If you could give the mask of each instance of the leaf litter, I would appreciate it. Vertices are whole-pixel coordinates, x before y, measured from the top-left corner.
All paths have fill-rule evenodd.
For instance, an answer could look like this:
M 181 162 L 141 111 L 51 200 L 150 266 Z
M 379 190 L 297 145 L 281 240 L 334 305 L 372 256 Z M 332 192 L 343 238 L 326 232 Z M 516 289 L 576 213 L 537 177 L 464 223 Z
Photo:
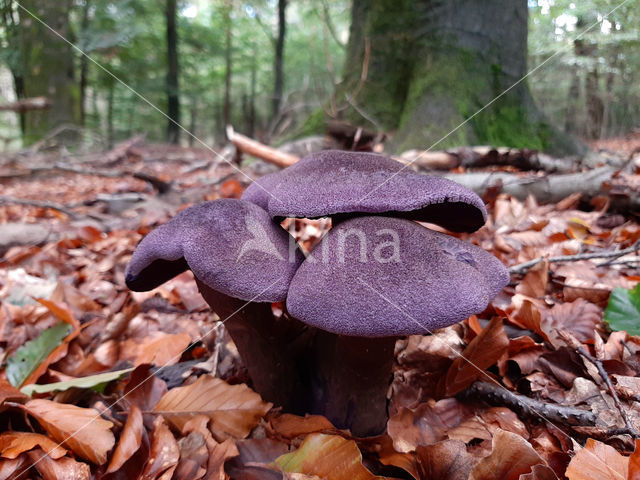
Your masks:
M 634 436 L 640 429 L 640 353 L 637 254 L 563 262 L 543 261 L 512 276 L 512 282 L 482 314 L 428 336 L 412 336 L 398 341 L 389 401 L 390 418 L 384 435 L 357 439 L 318 415 L 295 416 L 265 402 L 252 390 L 248 375 L 232 342 L 199 296 L 189 271 L 149 293 L 132 293 L 124 285 L 124 269 L 139 238 L 187 204 L 222 197 L 239 197 L 247 179 L 195 149 L 138 145 L 113 163 L 169 180 L 173 171 L 182 171 L 173 184 L 182 189 L 158 196 L 150 184 L 126 174 L 119 178 L 66 172 L 44 177 L 7 176 L 0 186 L 3 195 L 52 202 L 73 208 L 73 219 L 58 211 L 35 206 L 7 205 L 0 210 L 0 223 L 40 224 L 50 232 L 46 240 L 5 248 L 0 259 L 0 342 L 4 360 L 0 381 L 0 478 L 105 478 L 180 479 L 320 478 L 559 479 L 640 479 L 640 447 Z M 628 249 L 640 239 L 640 225 L 631 218 L 606 212 L 606 201 L 587 212 L 578 209 L 579 199 L 572 197 L 552 206 L 501 195 L 491 200 L 488 225 L 464 238 L 489 250 L 510 268 L 535 259 Z M 317 243 L 327 227 L 325 221 L 289 220 L 305 250 Z M 579 424 L 574 418 L 595 418 L 594 424 Z M 6 161 L 2 174 L 19 167 Z M 14 387 L 22 385 L 31 398 Z

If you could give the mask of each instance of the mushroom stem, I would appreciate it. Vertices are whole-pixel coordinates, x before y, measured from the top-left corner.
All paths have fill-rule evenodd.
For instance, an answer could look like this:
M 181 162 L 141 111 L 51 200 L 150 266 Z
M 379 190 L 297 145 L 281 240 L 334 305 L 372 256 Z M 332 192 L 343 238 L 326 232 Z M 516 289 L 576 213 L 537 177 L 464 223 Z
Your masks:
M 366 338 L 338 335 L 318 330 L 314 346 L 315 364 L 312 381 L 311 413 L 325 415 L 337 428 L 349 428 L 353 435 L 362 437 L 380 434 L 385 430 L 388 418 L 387 407 L 387 393 L 392 377 L 392 369 L 394 358 L 394 349 L 397 337 Z
M 266 400 L 283 407 L 285 411 L 302 414 L 306 411 L 307 398 L 299 393 L 305 391 L 298 359 L 300 352 L 305 350 L 314 329 L 287 315 L 277 319 L 273 314 L 270 303 L 248 302 L 230 297 L 214 290 L 197 280 L 198 287 L 205 300 L 224 322 L 225 327 L 233 340 L 252 380 L 253 388 Z

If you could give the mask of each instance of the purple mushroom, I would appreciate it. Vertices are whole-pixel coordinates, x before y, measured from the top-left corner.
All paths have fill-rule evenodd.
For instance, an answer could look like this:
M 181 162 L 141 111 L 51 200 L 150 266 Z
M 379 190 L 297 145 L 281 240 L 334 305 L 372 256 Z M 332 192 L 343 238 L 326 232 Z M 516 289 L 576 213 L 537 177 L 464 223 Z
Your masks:
M 439 224 L 452 232 L 475 231 L 483 225 L 486 219 L 486 210 L 483 202 L 474 192 L 452 181 L 440 177 L 417 174 L 393 159 L 378 154 L 329 150 L 312 154 L 280 172 L 268 175 L 258 180 L 259 185 L 251 185 L 242 197 L 268 209 L 271 216 L 276 218 L 295 217 L 317 218 L 327 216 L 342 218 L 364 214 L 383 214 Z
M 192 270 L 204 298 L 225 324 L 246 365 L 255 388 L 265 399 L 295 410 L 295 390 L 300 382 L 292 359 L 293 349 L 288 349 L 307 328 L 296 321 L 288 318 L 274 319 L 270 302 L 285 301 L 289 283 L 304 257 L 287 232 L 274 222 L 264 210 L 250 202 L 233 199 L 222 199 L 196 205 L 183 211 L 167 223 L 150 232 L 138 245 L 126 270 L 126 284 L 134 291 L 150 290 L 188 269 Z
M 299 268 L 291 283 L 287 299 L 288 312 L 298 319 L 321 330 L 316 336 L 316 353 L 311 412 L 326 415 L 338 428 L 350 428 L 355 435 L 379 434 L 386 425 L 386 394 L 391 377 L 395 340 L 402 335 L 431 333 L 435 329 L 454 324 L 475 313 L 481 312 L 509 280 L 508 272 L 499 260 L 481 248 L 426 228 L 409 220 L 378 216 L 357 217 L 343 222 L 332 229 Z

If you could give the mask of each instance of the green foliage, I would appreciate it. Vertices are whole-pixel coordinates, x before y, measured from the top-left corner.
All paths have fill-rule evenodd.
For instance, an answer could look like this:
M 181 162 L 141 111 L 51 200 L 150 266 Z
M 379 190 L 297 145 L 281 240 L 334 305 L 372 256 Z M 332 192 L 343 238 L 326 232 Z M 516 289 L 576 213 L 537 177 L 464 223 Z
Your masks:
M 69 324 L 64 323 L 60 323 L 45 330 L 36 338 L 26 343 L 17 350 L 7 361 L 6 375 L 9 381 L 12 385 L 17 387 L 21 385 L 28 377 L 47 357 L 62 341 L 68 335 L 70 328 Z
M 630 290 L 619 287 L 614 289 L 610 297 L 604 316 L 604 321 L 607 322 L 611 329 L 618 331 L 622 330 L 627 332 L 631 335 L 640 335 L 640 283 Z
M 130 368 L 121 370 L 92 375 L 62 382 L 58 382 L 42 385 L 33 384 L 22 387 L 21 390 L 24 394 L 31 396 L 35 393 L 39 394 L 67 390 L 71 388 L 91 389 L 102 393 L 109 382 L 123 378 L 127 374 L 134 370 L 134 368 Z

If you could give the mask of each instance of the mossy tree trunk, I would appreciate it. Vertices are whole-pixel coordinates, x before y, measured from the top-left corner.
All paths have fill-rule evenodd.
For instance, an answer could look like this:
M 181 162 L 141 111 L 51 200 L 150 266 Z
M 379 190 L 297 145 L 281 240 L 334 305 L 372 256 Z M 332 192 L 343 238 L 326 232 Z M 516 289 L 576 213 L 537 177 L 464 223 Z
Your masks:
M 46 96 L 51 102 L 50 109 L 27 112 L 25 118 L 24 139 L 27 144 L 38 139 L 52 129 L 63 124 L 78 124 L 80 115 L 79 89 L 74 79 L 73 51 L 70 45 L 57 36 L 46 27 L 22 10 L 20 16 L 21 42 L 22 57 L 24 64 L 24 97 Z M 69 15 L 72 1 L 68 0 L 47 1 L 25 0 L 21 3 L 25 8 L 37 15 L 40 19 L 65 38 L 70 38 Z
M 345 77 L 338 94 L 359 108 L 346 109 L 345 116 L 360 125 L 368 122 L 357 110 L 363 112 L 386 130 L 396 132 L 391 141 L 391 150 L 401 151 L 413 148 L 443 148 L 462 145 L 486 144 L 536 148 L 565 154 L 578 152 L 582 147 L 569 137 L 561 134 L 547 122 L 535 105 L 525 81 L 516 83 L 526 75 L 528 15 L 526 0 L 489 0 L 482 2 L 471 0 L 429 0 L 418 2 L 407 0 L 353 0 L 352 22 L 345 66 Z M 367 68 L 366 81 L 361 81 L 362 68 Z

